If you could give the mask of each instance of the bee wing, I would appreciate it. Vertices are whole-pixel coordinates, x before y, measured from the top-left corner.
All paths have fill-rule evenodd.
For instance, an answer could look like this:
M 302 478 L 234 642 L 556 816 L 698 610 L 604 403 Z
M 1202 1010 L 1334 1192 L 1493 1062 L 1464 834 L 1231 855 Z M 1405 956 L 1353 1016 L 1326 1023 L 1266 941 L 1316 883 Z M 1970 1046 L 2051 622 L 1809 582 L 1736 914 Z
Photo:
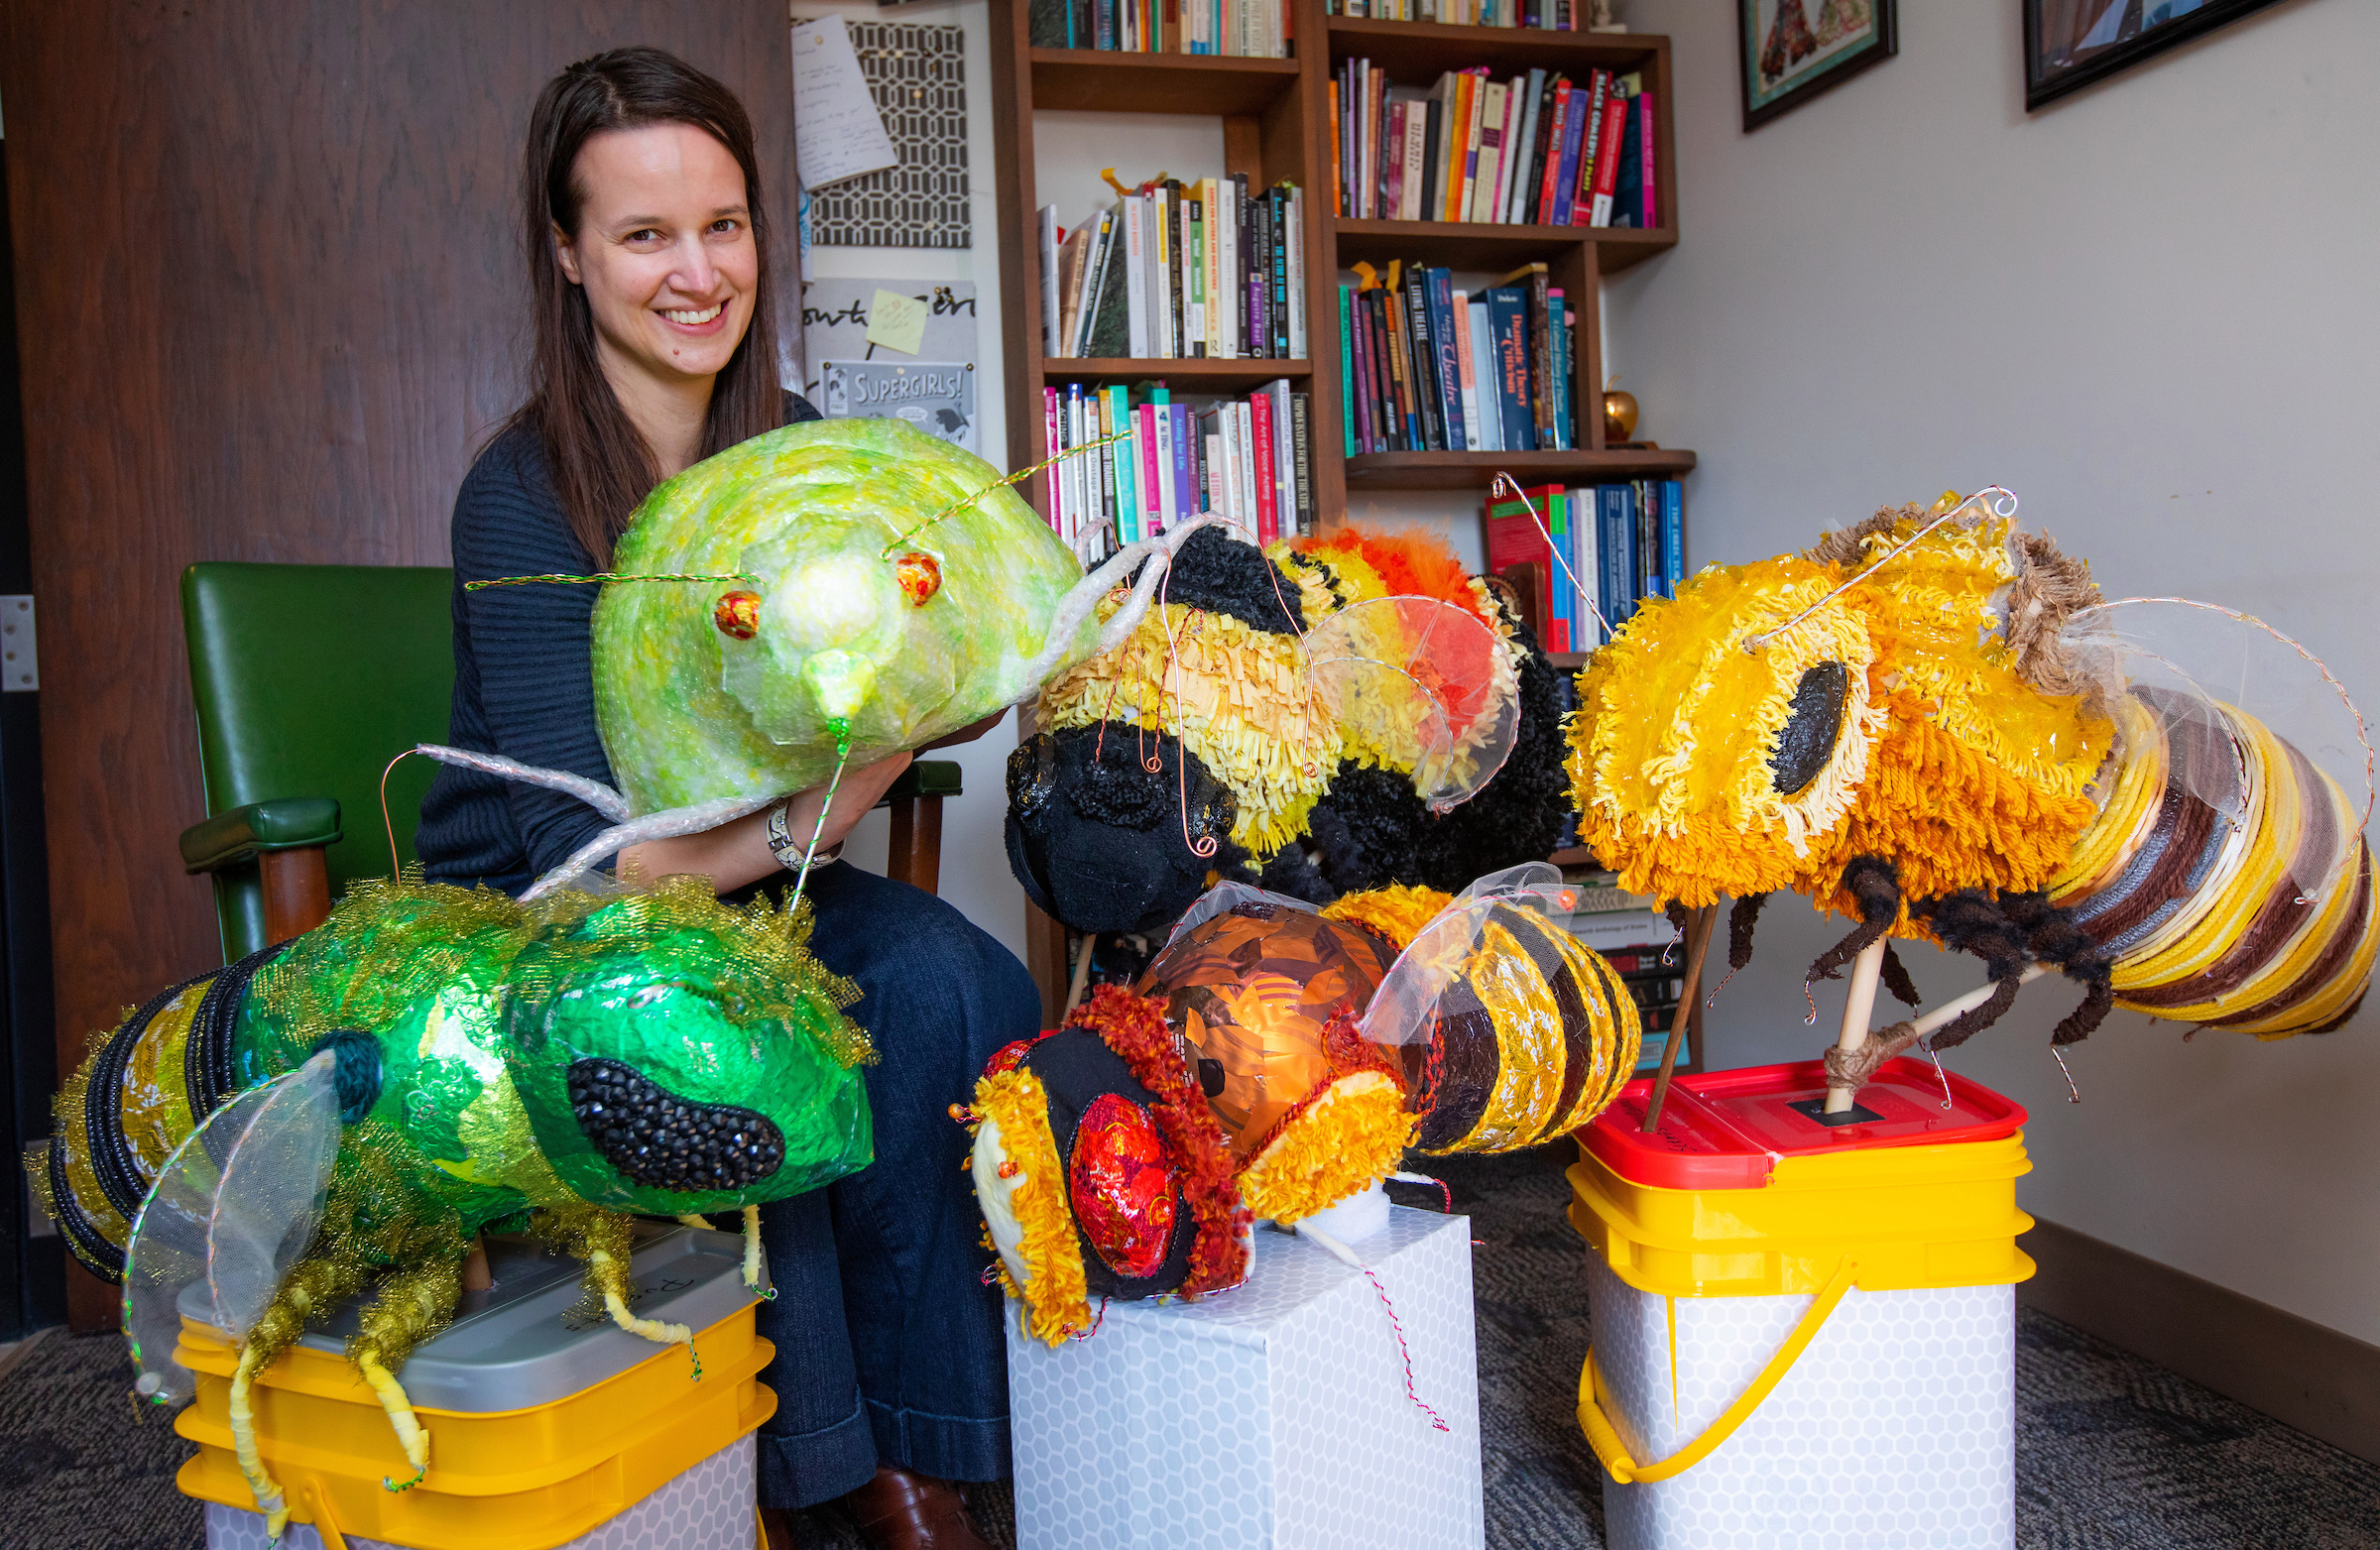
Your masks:
M 1412 771 L 1415 789 L 1434 811 L 1444 812 L 1475 795 L 1502 767 L 1518 737 L 1518 676 L 1497 634 L 1469 611 L 1431 597 L 1393 596 L 1357 603 L 1331 616 L 1306 636 L 1307 660 L 1314 684 L 1353 745 L 1368 749 Z
M 138 1373 L 136 1392 L 159 1403 L 177 1404 L 191 1397 L 194 1379 L 173 1357 L 188 1292 L 191 1313 L 237 1341 L 245 1338 L 314 1235 L 331 1175 L 340 1126 L 333 1057 L 325 1051 L 294 1071 L 234 1096 L 187 1136 L 169 1157 L 134 1222 L 124 1279 L 123 1324 Z

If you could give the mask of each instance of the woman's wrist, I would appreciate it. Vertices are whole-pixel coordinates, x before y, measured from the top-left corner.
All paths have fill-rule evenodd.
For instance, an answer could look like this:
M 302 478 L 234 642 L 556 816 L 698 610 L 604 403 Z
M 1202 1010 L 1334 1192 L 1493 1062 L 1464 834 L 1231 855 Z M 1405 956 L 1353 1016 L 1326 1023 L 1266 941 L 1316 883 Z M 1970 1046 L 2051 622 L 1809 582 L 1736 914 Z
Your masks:
M 787 795 L 769 809 L 765 832 L 770 851 L 782 870 L 799 872 L 808 840 L 794 837 L 790 820 L 794 797 Z M 839 839 L 834 845 L 821 847 L 816 858 L 819 862 L 830 862 L 839 858 L 843 843 Z

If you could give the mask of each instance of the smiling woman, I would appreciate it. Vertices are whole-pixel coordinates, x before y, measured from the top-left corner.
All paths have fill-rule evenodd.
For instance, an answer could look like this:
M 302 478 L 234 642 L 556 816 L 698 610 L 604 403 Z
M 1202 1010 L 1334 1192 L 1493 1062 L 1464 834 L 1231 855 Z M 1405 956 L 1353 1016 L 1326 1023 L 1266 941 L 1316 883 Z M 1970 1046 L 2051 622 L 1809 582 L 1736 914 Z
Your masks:
M 768 219 L 746 110 L 720 83 L 659 51 L 626 48 L 577 62 L 547 84 L 532 116 L 523 184 L 525 249 L 536 310 L 530 397 L 475 462 L 456 501 L 453 524 L 455 677 L 449 744 L 616 785 L 598 731 L 590 657 L 595 585 L 534 584 L 467 590 L 473 580 L 605 572 L 632 514 L 659 481 L 814 410 L 778 385 Z M 879 1545 L 981 1546 L 949 1482 L 1008 1474 L 1007 1404 L 998 1294 L 981 1284 L 964 1132 L 945 1117 L 996 1049 L 1037 1030 L 1039 999 L 1022 967 L 992 939 L 933 896 L 835 861 L 808 874 L 815 956 L 861 992 L 851 1011 L 881 1053 L 865 1079 L 875 1125 L 875 1162 L 833 1185 L 775 1203 L 761 1218 L 776 1294 L 760 1319 L 780 1357 L 763 1375 L 779 1401 L 759 1445 L 763 1503 L 795 1508 L 844 1494 Z M 566 794 L 448 766 L 426 798 L 416 846 L 430 880 L 520 892 L 606 826 L 604 815 Z M 780 864 L 812 832 L 823 798 L 812 790 L 704 833 L 648 841 L 620 852 L 618 871 L 629 882 L 693 873 L 733 898 L 792 882 Z M 835 843 L 908 762 L 904 755 L 843 775 L 822 839 Z

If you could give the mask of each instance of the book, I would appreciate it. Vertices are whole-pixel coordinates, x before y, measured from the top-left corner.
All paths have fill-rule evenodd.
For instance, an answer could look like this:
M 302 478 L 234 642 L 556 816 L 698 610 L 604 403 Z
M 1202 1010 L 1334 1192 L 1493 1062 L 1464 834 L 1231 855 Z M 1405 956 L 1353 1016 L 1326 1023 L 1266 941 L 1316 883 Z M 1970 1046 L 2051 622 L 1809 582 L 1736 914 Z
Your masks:
M 1555 211 L 1555 189 L 1560 178 L 1560 168 L 1574 115 L 1572 108 L 1574 93 L 1572 82 L 1558 75 L 1554 82 L 1554 102 L 1549 124 L 1547 148 L 1544 153 L 1535 224 L 1559 224 Z
M 1497 365 L 1497 394 L 1501 418 L 1500 451 L 1532 451 L 1538 449 L 1530 404 L 1528 303 L 1524 291 L 1506 284 L 1488 292 L 1491 343 Z
M 1500 184 L 1499 176 L 1504 127 L 1505 84 L 1486 79 L 1480 87 L 1481 100 L 1475 184 L 1465 218 L 1478 223 L 1494 219 L 1493 207 Z
M 1184 205 L 1184 226 L 1183 271 L 1185 355 L 1203 358 L 1207 352 L 1205 319 L 1204 207 L 1193 191 L 1186 194 Z
M 1304 190 L 1291 184 L 1285 194 L 1285 237 L 1286 356 L 1292 359 L 1308 359 L 1310 349 L 1306 287 Z
M 1396 153 L 1383 159 L 1382 206 L 1395 218 L 1404 218 L 1408 192 L 1407 178 L 1407 160 L 1402 151 L 1406 142 L 1408 102 L 1392 99 L 1387 106 L 1386 142 Z M 1410 189 L 1417 202 L 1419 192 Z
M 1553 578 L 1560 574 L 1551 557 L 1550 530 L 1542 531 L 1522 500 L 1508 498 L 1488 503 L 1485 516 L 1487 561 L 1489 572 L 1510 582 L 1522 598 L 1524 621 L 1544 645 L 1553 615 Z M 1525 491 L 1542 515 L 1553 486 Z
M 1570 412 L 1571 394 L 1567 391 L 1572 375 L 1570 320 L 1565 293 L 1560 289 L 1548 289 L 1549 333 L 1551 341 L 1548 360 L 1549 399 L 1552 411 L 1553 447 L 1557 450 L 1570 450 L 1576 445 Z
M 1475 354 L 1472 303 L 1467 292 L 1450 289 L 1450 323 L 1456 349 L 1459 402 L 1465 435 L 1461 450 L 1486 450 L 1481 434 L 1479 382 Z
M 1467 420 L 1464 416 L 1457 332 L 1450 269 L 1436 268 L 1425 271 L 1425 296 L 1430 341 L 1434 352 L 1444 446 L 1450 450 L 1468 450 Z
M 1311 394 L 1297 391 L 1290 396 L 1292 435 L 1292 463 L 1295 485 L 1296 534 L 1301 537 L 1311 536 L 1315 532 L 1311 443 Z
M 1509 208 L 1517 164 L 1523 151 L 1520 133 L 1526 77 L 1517 76 L 1506 85 L 1502 106 L 1503 117 L 1496 184 L 1488 219 L 1498 222 L 1510 221 Z
M 1129 354 L 1134 358 L 1145 358 L 1153 354 L 1153 340 L 1149 330 L 1150 302 L 1148 292 L 1148 235 L 1145 217 L 1147 199 L 1135 193 L 1124 198 L 1129 313 Z
M 1594 81 L 1600 81 L 1606 72 L 1595 71 L 1586 94 L 1574 90 L 1563 118 L 1561 151 L 1554 167 L 1551 182 L 1547 190 L 1546 224 L 1571 225 L 1582 146 L 1586 127 L 1596 106 Z
M 1436 348 L 1431 334 L 1426 272 L 1421 266 L 1408 264 L 1402 268 L 1401 297 L 1407 348 L 1420 416 L 1421 444 L 1425 449 L 1442 450 L 1448 446 Z
M 1630 117 L 1629 98 L 1615 90 L 1606 105 L 1606 120 L 1601 136 L 1596 164 L 1589 225 L 1607 228 L 1611 223 L 1613 200 L 1625 127 Z
M 1642 206 L 1641 152 L 1643 115 L 1640 94 L 1628 98 L 1628 111 L 1624 117 L 1620 149 L 1608 224 L 1616 228 L 1636 228 L 1641 226 Z
M 1059 237 L 1055 205 L 1044 205 L 1036 211 L 1036 231 L 1041 297 L 1042 351 L 1045 357 L 1061 354 L 1060 337 L 1062 317 L 1061 300 L 1062 293 Z
M 1277 379 L 1251 396 L 1251 402 L 1268 405 L 1269 431 L 1275 520 L 1274 538 L 1293 537 L 1296 532 L 1296 473 L 1293 464 L 1294 447 L 1290 383 L 1285 379 Z
M 1339 345 L 1341 421 L 1345 456 L 1352 457 L 1364 449 L 1359 431 L 1358 404 L 1350 310 L 1350 288 L 1343 285 L 1335 287 Z
M 1193 417 L 1187 404 L 1170 404 L 1165 407 L 1169 435 L 1168 449 L 1171 461 L 1170 498 L 1168 504 L 1168 527 L 1189 519 L 1198 509 L 1193 477 L 1194 459 L 1191 448 Z
M 1522 289 L 1525 298 L 1528 331 L 1527 374 L 1524 405 L 1532 423 L 1531 449 L 1558 450 L 1552 408 L 1555 385 L 1552 374 L 1552 343 L 1550 321 L 1550 284 L 1548 268 L 1544 263 L 1531 263 L 1515 270 L 1501 280 L 1501 287 Z
M 1657 120 L 1655 115 L 1653 94 L 1648 91 L 1637 96 L 1639 126 L 1638 145 L 1638 166 L 1642 191 L 1639 229 L 1656 229 L 1660 224 L 1655 176 Z
M 1675 598 L 1677 587 L 1687 578 L 1682 502 L 1682 482 L 1673 479 L 1658 481 L 1661 510 L 1659 530 L 1662 554 L 1660 597 Z
M 1490 329 L 1488 304 L 1484 298 L 1473 298 L 1469 302 L 1468 325 L 1479 414 L 1469 422 L 1476 437 L 1475 450 L 1502 450 L 1502 411 L 1499 390 L 1500 375 Z
M 1523 84 L 1522 110 L 1513 179 L 1503 219 L 1508 222 L 1527 222 L 1531 217 L 1531 194 L 1535 186 L 1536 165 L 1541 153 L 1539 129 L 1542 110 L 1545 104 L 1547 71 L 1542 67 L 1532 67 Z
M 1540 492 L 1542 513 L 1550 537 L 1549 555 L 1555 556 L 1550 588 L 1551 608 L 1541 645 L 1549 652 L 1569 652 L 1572 648 L 1572 626 L 1575 603 L 1571 588 L 1567 585 L 1565 567 L 1572 547 L 1565 493 L 1561 489 L 1550 487 Z
M 1636 535 L 1632 490 L 1625 484 L 1597 486 L 1600 586 L 1600 612 L 1613 630 L 1624 624 L 1634 611 L 1633 579 L 1637 569 Z

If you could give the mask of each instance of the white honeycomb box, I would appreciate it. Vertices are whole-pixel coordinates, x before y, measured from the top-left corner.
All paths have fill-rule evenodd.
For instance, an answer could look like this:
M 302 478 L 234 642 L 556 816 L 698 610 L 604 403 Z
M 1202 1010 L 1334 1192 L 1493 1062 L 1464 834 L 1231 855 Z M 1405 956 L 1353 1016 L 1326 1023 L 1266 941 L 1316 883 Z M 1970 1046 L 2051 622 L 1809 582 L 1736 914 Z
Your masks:
M 756 1535 L 756 1442 L 749 1435 L 696 1464 L 639 1501 L 556 1550 L 754 1550 Z M 211 1502 L 206 1507 L 206 1550 L 273 1550 L 263 1515 Z M 292 1523 L 277 1550 L 323 1550 L 323 1540 L 311 1526 Z M 345 1534 L 349 1550 L 435 1550 Z
M 1624 1485 L 1604 1478 L 1609 1550 L 2005 1550 L 2014 1543 L 2014 1293 L 1998 1286 L 1847 1293 L 1798 1362 L 1752 1416 L 1703 1461 L 1668 1482 Z M 1669 1298 L 1627 1287 L 1600 1255 L 1590 1255 L 1594 1354 L 1606 1383 L 1605 1407 L 1632 1460 L 1657 1463 L 1694 1440 L 1742 1392 L 1783 1343 L 1812 1302 L 1810 1296 Z M 1668 1331 L 1673 1302 L 1676 1334 L 1675 1387 Z
M 1397 1339 L 1378 1296 L 1366 1278 L 1310 1242 L 1259 1229 L 1248 1284 L 1197 1302 L 1110 1303 L 1097 1334 L 1054 1350 L 1020 1335 L 1012 1303 L 1007 1310 L 1018 1550 L 1476 1550 L 1485 1544 L 1469 1219 L 1396 1207 L 1380 1233 L 1351 1245 L 1385 1287 L 1411 1354 L 1415 1391 L 1451 1428 L 1441 1433 L 1407 1397 Z

